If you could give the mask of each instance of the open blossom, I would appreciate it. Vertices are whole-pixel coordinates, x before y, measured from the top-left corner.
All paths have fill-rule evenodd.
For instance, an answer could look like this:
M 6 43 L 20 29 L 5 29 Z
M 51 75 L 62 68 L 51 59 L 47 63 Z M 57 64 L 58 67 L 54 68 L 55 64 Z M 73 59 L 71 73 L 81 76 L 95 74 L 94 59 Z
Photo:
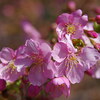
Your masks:
M 76 51 L 76 49 L 74 48 L 68 43 L 58 42 L 60 43 L 56 43 L 53 50 L 52 54 L 53 58 L 55 61 L 55 65 L 57 69 L 57 72 L 55 76 L 57 77 L 65 75 L 70 81 L 72 84 L 77 83 L 79 83 L 82 79 L 84 75 L 84 71 L 88 70 L 89 69 L 94 65 L 95 65 L 98 60 L 99 58 L 100 60 L 100 55 L 98 51 L 95 49 L 91 47 L 85 47 L 80 50 L 82 51 Z
M 26 53 L 31 60 L 32 60 L 32 64 L 30 68 L 28 77 L 30 82 L 35 86 L 37 86 L 35 85 L 39 86 L 43 84 L 47 81 L 48 78 L 53 78 L 54 74 L 53 67 L 54 69 L 53 62 L 51 60 L 51 50 L 50 46 L 46 43 L 42 42 L 41 43 L 33 40 L 31 39 L 29 40 L 27 40 L 25 45 L 26 47 Z
M 29 66 L 30 63 L 28 62 L 30 62 L 29 59 L 26 58 L 24 54 L 24 47 L 23 46 L 18 49 L 19 50 L 14 51 L 13 49 L 9 48 L 3 48 L 0 53 L 0 59 L 2 63 L 0 65 L 0 78 L 5 80 L 8 81 L 12 82 L 16 80 L 23 74 L 24 70 L 22 70 L 24 67 Z
M 57 29 L 56 29 L 58 36 L 59 40 L 61 40 L 65 38 L 66 38 L 67 35 L 68 37 L 69 33 L 71 35 L 71 39 L 77 39 L 81 38 L 84 32 L 83 31 L 84 26 L 86 25 L 88 20 L 87 15 L 83 15 L 82 17 L 82 11 L 81 10 L 77 10 L 77 11 L 70 14 L 66 13 L 61 14 L 58 18 L 57 21 Z
M 64 77 L 60 77 L 52 79 L 50 82 L 48 82 L 45 88 L 46 92 L 52 97 L 55 98 L 61 96 L 63 93 L 67 98 L 70 94 L 70 83 L 68 79 Z

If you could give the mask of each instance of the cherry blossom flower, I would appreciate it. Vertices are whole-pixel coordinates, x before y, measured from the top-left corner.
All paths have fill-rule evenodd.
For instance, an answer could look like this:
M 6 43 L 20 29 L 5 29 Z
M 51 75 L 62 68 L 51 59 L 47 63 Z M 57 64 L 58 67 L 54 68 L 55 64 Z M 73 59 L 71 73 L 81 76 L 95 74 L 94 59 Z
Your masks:
M 51 59 L 51 50 L 50 46 L 46 43 L 42 42 L 41 43 L 33 40 L 31 39 L 29 40 L 27 40 L 25 45 L 26 47 L 26 53 L 28 56 L 33 62 L 30 68 L 29 74 L 28 78 L 29 76 L 29 80 L 35 87 L 36 85 L 39 86 L 43 84 L 47 81 L 48 78 L 53 78 L 54 76 L 54 72 L 53 67 L 54 69 L 53 61 Z
M 82 17 L 82 11 L 80 10 L 78 10 L 70 14 L 66 13 L 61 14 L 58 18 L 57 21 L 57 29 L 56 30 L 58 35 L 58 39 L 61 40 L 70 34 L 71 35 L 71 39 L 77 39 L 81 38 L 84 32 L 83 29 L 87 23 L 88 20 L 87 15 L 83 15 Z
M 95 65 L 98 60 L 99 58 L 100 60 L 100 53 L 95 49 L 91 47 L 85 47 L 83 48 L 79 51 L 74 48 L 68 43 L 65 44 L 64 42 L 58 42 L 60 43 L 56 43 L 53 49 L 52 54 L 53 58 L 55 61 L 55 65 L 57 69 L 57 72 L 55 76 L 57 77 L 65 75 L 68 78 L 72 84 L 77 83 L 79 83 L 82 79 L 84 75 L 84 71 L 88 70 L 89 69 L 94 65 Z
M 29 59 L 25 57 L 24 50 L 24 46 L 20 47 L 18 50 L 14 51 L 13 49 L 9 48 L 3 48 L 0 53 L 0 59 L 2 63 L 0 65 L 0 78 L 5 80 L 8 81 L 13 82 L 19 78 L 24 72 L 24 70 L 23 70 L 25 67 L 30 65 L 30 60 Z

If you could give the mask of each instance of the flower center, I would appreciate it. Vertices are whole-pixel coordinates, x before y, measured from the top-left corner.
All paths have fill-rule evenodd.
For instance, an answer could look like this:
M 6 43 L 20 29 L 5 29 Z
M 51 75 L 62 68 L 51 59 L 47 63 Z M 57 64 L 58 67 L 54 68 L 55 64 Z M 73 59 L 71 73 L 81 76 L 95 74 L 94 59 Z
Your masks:
M 67 33 L 68 34 L 74 34 L 76 30 L 76 29 L 74 25 L 67 25 L 67 31 L 66 29 Z
M 33 65 L 39 65 L 43 64 L 43 60 L 44 61 L 42 56 L 38 54 L 33 54 L 31 58 L 33 61 Z
M 16 69 L 16 66 L 15 66 L 13 61 L 12 61 L 8 64 L 8 68 L 9 67 L 13 69 Z
M 65 65 L 67 68 L 68 69 L 75 67 L 79 67 L 77 65 L 79 62 L 77 59 L 76 55 L 69 55 L 66 59 Z
M 76 61 L 78 59 L 73 56 L 71 57 L 70 58 L 71 61 Z

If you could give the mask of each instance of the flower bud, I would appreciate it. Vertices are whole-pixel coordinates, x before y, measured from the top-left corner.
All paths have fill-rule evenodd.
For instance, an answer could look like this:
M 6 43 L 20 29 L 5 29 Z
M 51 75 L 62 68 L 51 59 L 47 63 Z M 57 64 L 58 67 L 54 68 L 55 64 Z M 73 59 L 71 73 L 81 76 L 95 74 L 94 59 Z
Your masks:
M 98 36 L 98 35 L 95 31 L 91 30 L 92 31 L 85 30 L 83 31 L 89 36 L 87 37 L 97 38 Z
M 100 15 L 97 15 L 95 19 L 98 24 L 100 24 Z
M 69 1 L 67 5 L 70 10 L 73 11 L 76 9 L 76 3 L 73 1 Z
M 4 79 L 0 79 L 0 91 L 3 91 L 6 87 L 6 81 Z
M 34 97 L 38 95 L 41 90 L 41 87 L 37 86 L 30 85 L 28 89 L 28 96 L 30 97 Z
M 100 14 L 100 7 L 96 7 L 94 10 L 95 13 Z

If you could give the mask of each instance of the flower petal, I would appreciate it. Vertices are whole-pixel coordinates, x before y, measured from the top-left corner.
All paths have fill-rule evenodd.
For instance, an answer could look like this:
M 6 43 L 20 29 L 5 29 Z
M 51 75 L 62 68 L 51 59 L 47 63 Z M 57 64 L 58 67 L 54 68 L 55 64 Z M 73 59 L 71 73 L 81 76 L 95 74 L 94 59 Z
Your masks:
M 61 23 L 59 24 L 58 25 L 56 29 L 57 35 L 58 33 L 58 38 L 59 40 L 63 39 L 66 33 L 65 25 Z
M 55 65 L 54 67 L 54 62 L 52 60 L 50 61 L 46 64 L 44 64 L 42 65 L 44 73 L 43 73 L 45 77 L 50 78 L 50 79 L 54 78 L 54 77 L 56 70 Z
M 82 11 L 83 10 L 79 9 L 77 10 L 71 14 L 73 14 L 73 16 L 81 16 L 82 15 Z
M 28 77 L 30 82 L 35 86 L 40 86 L 44 84 L 47 80 L 48 79 L 44 76 L 43 71 L 41 67 L 42 66 L 35 66 L 32 68 L 31 69 L 29 73 L 29 76 Z
M 79 83 L 82 79 L 84 75 L 84 68 L 78 64 L 77 66 L 72 66 L 74 67 L 70 66 L 73 67 L 68 70 L 66 70 L 66 76 L 70 81 L 72 84 Z
M 13 50 L 10 48 L 3 48 L 0 53 L 0 59 L 2 63 L 7 63 L 14 58 L 15 55 Z
M 40 50 L 42 53 L 44 57 L 44 58 L 48 60 L 51 56 L 51 50 L 50 46 L 46 43 L 41 43 L 39 46 Z
M 83 61 L 84 63 L 83 62 L 84 66 L 85 67 L 87 68 L 85 69 L 90 69 L 90 67 L 94 66 L 100 58 L 100 53 L 95 49 L 91 47 L 86 47 L 84 48 L 83 48 L 82 52 L 78 55 L 82 63 Z
M 56 70 L 55 77 L 58 77 L 63 76 L 66 69 L 65 65 L 65 61 L 64 61 L 60 63 L 56 62 L 54 64 L 56 69 L 54 70 Z
M 61 62 L 65 59 L 68 52 L 67 47 L 67 45 L 62 42 L 58 42 L 60 43 L 56 43 L 52 52 L 53 59 L 57 61 L 57 62 Z
M 59 17 L 58 17 L 56 22 L 57 24 L 62 23 L 63 23 L 67 24 L 72 23 L 73 19 L 73 15 L 66 13 L 61 14 Z
M 30 67 L 33 62 L 32 60 L 28 58 L 23 58 L 25 59 L 16 59 L 15 62 L 14 61 L 16 68 L 17 66 L 17 71 L 20 72 L 27 67 Z
M 27 40 L 25 46 L 27 47 L 26 50 L 26 54 L 27 52 L 30 56 L 32 52 L 37 53 L 35 54 L 39 53 L 38 50 L 38 42 L 31 39 L 29 40 Z

